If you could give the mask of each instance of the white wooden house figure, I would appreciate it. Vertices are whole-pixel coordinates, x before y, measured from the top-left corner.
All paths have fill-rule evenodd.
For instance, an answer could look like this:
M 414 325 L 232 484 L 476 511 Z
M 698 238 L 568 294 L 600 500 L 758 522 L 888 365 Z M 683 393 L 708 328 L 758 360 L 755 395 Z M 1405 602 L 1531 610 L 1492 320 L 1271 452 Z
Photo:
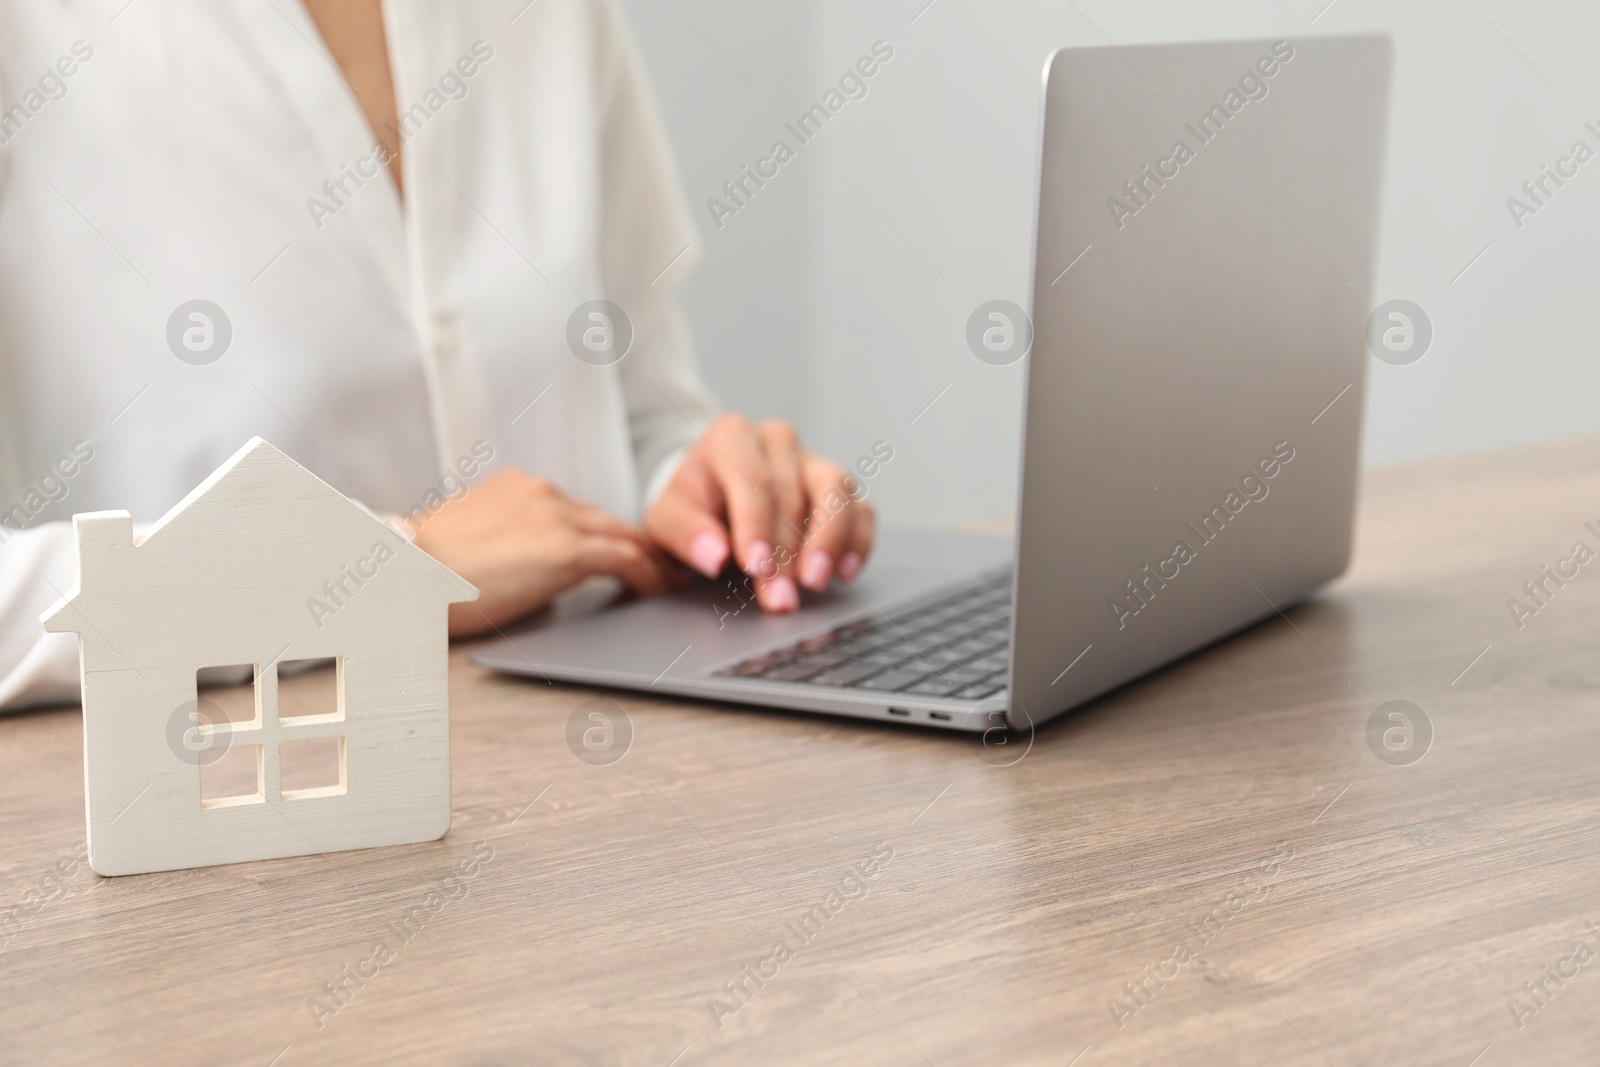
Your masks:
M 447 610 L 450 603 L 476 599 L 478 590 L 268 443 L 255 437 L 137 540 L 127 511 L 78 514 L 74 520 L 80 559 L 79 586 L 42 617 L 48 631 L 80 634 L 88 846 L 91 867 L 101 875 L 119 875 L 438 839 L 450 826 Z M 200 753 L 173 741 L 175 724 L 183 730 L 224 734 L 232 749 L 248 747 L 256 760 L 255 792 L 202 801 Z M 193 723 L 198 672 L 206 667 L 254 665 L 255 720 L 216 727 Z M 336 700 L 329 709 L 296 718 L 278 716 L 278 666 L 294 660 L 335 659 Z M 338 780 L 320 788 L 283 791 L 279 786 L 279 746 L 321 738 L 340 738 Z

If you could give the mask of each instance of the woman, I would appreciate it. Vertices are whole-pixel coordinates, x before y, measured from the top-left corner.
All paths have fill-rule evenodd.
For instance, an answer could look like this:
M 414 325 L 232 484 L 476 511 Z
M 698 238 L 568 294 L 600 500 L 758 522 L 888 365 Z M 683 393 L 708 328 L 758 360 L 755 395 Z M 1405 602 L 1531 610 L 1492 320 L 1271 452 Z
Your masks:
M 481 588 L 481 601 L 452 608 L 451 635 L 481 634 L 531 612 L 590 575 L 611 575 L 643 595 L 664 589 L 677 560 L 710 577 L 730 562 L 754 576 L 763 608 L 791 612 L 805 589 L 855 577 L 871 548 L 873 517 L 841 469 L 800 448 L 789 425 L 717 414 L 697 372 L 674 292 L 696 252 L 642 68 L 612 0 L 514 0 L 457 4 L 434 0 L 171 0 L 84 5 L 48 0 L 0 7 L 0 439 L 0 709 L 77 698 L 75 639 L 41 633 L 37 617 L 76 582 L 70 513 L 125 508 L 142 524 L 157 518 L 257 432 L 349 495 L 406 527 L 417 543 Z

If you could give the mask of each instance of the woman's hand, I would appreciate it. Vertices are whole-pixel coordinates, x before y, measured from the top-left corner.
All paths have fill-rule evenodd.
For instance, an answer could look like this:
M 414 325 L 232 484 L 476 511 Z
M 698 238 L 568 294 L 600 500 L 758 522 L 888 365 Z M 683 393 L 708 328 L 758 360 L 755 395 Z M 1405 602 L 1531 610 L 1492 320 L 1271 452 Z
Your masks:
M 498 471 L 464 495 L 412 523 L 416 544 L 481 590 L 478 602 L 450 605 L 449 632 L 453 638 L 485 633 L 549 604 L 555 597 L 590 575 L 612 575 L 643 596 L 665 591 L 667 578 L 639 530 L 589 504 L 570 499 L 548 482 L 514 469 Z
M 714 421 L 688 453 L 676 475 L 645 516 L 645 531 L 668 551 L 707 577 L 717 577 L 732 553 L 740 568 L 755 580 L 758 603 L 767 611 L 788 612 L 799 607 L 798 584 L 816 592 L 825 589 L 835 572 L 846 581 L 855 579 L 871 549 L 876 516 L 872 506 L 858 499 L 860 487 L 843 469 L 801 448 L 791 424 L 770 420 L 757 425 L 734 413 Z

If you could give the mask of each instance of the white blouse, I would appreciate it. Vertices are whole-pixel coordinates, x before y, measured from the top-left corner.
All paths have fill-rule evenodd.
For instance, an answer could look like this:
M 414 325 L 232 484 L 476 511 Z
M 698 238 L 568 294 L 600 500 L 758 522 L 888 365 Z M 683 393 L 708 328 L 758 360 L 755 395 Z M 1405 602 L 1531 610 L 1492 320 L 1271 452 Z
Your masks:
M 385 15 L 403 145 L 403 205 L 358 103 L 299 0 L 0 0 L 0 709 L 77 699 L 79 675 L 75 636 L 43 634 L 37 617 L 76 583 L 71 513 L 119 508 L 152 523 L 255 433 L 271 441 L 337 488 L 374 509 L 408 514 L 504 465 L 524 468 L 623 517 L 637 518 L 648 488 L 659 487 L 715 407 L 699 378 L 674 290 L 696 255 L 669 154 L 637 54 L 613 0 L 386 0 Z

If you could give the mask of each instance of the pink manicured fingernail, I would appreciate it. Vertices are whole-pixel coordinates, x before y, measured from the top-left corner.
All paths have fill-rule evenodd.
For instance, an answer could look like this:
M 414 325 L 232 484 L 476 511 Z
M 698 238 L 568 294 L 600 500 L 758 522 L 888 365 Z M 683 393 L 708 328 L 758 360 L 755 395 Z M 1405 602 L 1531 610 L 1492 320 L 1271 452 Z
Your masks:
M 791 612 L 799 606 L 799 593 L 793 581 L 787 577 L 780 577 L 765 585 L 764 608 L 774 612 Z
M 807 554 L 801 565 L 801 584 L 814 591 L 820 591 L 826 588 L 832 572 L 833 559 L 830 553 L 820 550 Z
M 842 558 L 839 564 L 838 573 L 846 580 L 853 580 L 861 570 L 864 560 L 860 553 L 852 550 L 847 552 Z
M 771 577 L 772 565 L 773 549 L 772 545 L 764 540 L 758 539 L 749 543 L 747 548 L 745 569 L 746 573 L 754 577 Z
M 696 569 L 709 578 L 714 578 L 720 573 L 728 558 L 729 548 L 724 538 L 712 530 L 704 530 L 694 535 L 688 546 L 689 559 Z

